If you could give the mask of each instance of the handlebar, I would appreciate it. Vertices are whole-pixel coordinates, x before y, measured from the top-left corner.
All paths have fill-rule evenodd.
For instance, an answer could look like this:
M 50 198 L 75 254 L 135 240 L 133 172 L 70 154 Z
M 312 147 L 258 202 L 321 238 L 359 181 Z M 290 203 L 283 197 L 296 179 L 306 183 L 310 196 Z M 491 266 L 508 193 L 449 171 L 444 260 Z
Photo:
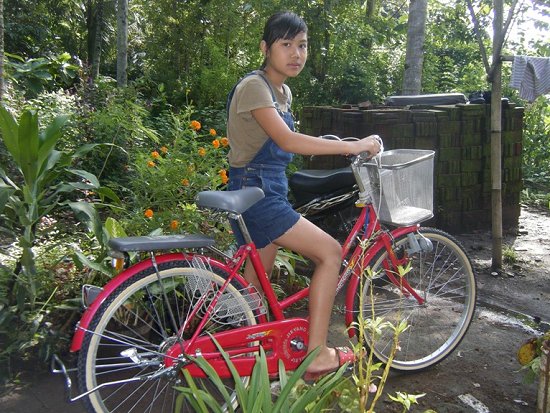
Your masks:
M 348 156 L 352 163 L 356 163 L 354 162 L 361 163 L 367 161 L 374 158 L 379 158 L 381 153 L 384 151 L 383 142 L 379 135 L 372 135 L 377 140 L 380 145 L 380 149 L 379 154 L 373 155 L 368 152 L 363 152 L 358 155 L 352 156 Z M 319 137 L 322 139 L 344 141 L 359 141 L 360 139 L 356 137 L 349 137 L 339 138 L 338 136 L 331 134 L 327 134 Z

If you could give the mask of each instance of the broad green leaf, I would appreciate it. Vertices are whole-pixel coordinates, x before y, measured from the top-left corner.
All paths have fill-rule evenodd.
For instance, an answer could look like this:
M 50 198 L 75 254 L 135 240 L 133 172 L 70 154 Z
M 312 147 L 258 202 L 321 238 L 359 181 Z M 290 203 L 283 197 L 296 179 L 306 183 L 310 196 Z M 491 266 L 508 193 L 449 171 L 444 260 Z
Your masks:
M 100 185 L 99 181 L 95 175 L 89 172 L 83 170 L 73 169 L 68 169 L 68 172 L 72 173 L 83 178 L 88 181 L 89 181 L 93 188 L 98 188 L 101 186 Z
M 53 78 L 53 77 L 49 72 L 45 71 L 34 71 L 33 74 L 36 78 L 43 80 L 52 80 Z
M 329 374 L 318 381 L 312 388 L 315 391 L 309 391 L 302 394 L 292 406 L 291 413 L 300 413 L 306 410 L 306 407 L 312 403 L 316 402 L 319 408 L 323 406 L 324 401 L 321 397 L 328 394 L 340 384 L 343 375 L 346 369 L 346 365 L 342 365 L 336 372 Z
M 111 271 L 105 266 L 100 263 L 95 262 L 89 259 L 83 254 L 80 252 L 75 250 L 74 252 L 73 259 L 76 263 L 78 261 L 80 264 L 99 272 L 103 274 L 108 276 L 112 276 Z
M 95 190 L 96 188 L 95 186 L 85 182 L 72 182 L 67 184 L 70 186 L 74 189 L 85 190 Z
M 92 204 L 85 202 L 68 202 L 68 204 L 79 219 L 85 223 L 90 231 L 93 232 L 97 239 L 101 239 L 103 236 L 103 226 L 101 220 L 97 211 Z
M 17 190 L 19 190 L 19 187 L 8 177 L 6 173 L 2 167 L 0 167 L 0 177 L 5 184 Z
M 47 159 L 54 148 L 58 140 L 61 136 L 63 127 L 66 123 L 69 116 L 63 115 L 55 118 L 46 129 L 40 135 L 38 158 L 38 169 L 42 168 L 43 162 Z
M 86 154 L 98 146 L 102 145 L 104 144 L 85 144 L 76 149 L 74 153 L 73 154 L 73 158 L 79 158 Z
M 25 111 L 21 116 L 19 121 L 18 142 L 20 150 L 20 167 L 25 178 L 26 184 L 32 186 L 35 182 L 37 173 L 38 139 L 38 116 L 30 111 Z
M 102 187 L 96 189 L 96 191 L 104 202 L 106 198 L 111 200 L 112 201 L 117 204 L 121 204 L 122 202 L 118 196 L 111 188 L 102 186 Z
M 0 106 L 0 128 L 2 133 L 2 137 L 5 145 L 8 151 L 12 156 L 18 167 L 20 163 L 20 156 L 18 140 L 18 130 L 19 126 L 13 116 L 2 106 Z
M 126 237 L 127 235 L 124 229 L 120 223 L 115 219 L 111 217 L 108 217 L 105 222 L 104 226 L 107 232 L 111 238 L 113 238 Z
M 57 166 L 59 167 L 60 161 L 63 157 L 63 153 L 56 150 L 52 150 L 49 154 L 46 162 L 42 163 L 38 172 L 38 178 L 40 181 L 40 185 L 44 185 L 44 184 L 53 180 L 47 173 L 52 170 Z M 58 175 L 59 173 L 55 174 Z
M 11 196 L 15 191 L 16 190 L 11 187 L 4 185 L 6 184 L 0 183 L 0 214 L 3 212 L 6 205 L 8 201 Z
M 9 58 L 19 60 L 20 62 L 24 62 L 26 60 L 23 57 L 18 55 L 6 52 L 4 52 L 4 55 Z

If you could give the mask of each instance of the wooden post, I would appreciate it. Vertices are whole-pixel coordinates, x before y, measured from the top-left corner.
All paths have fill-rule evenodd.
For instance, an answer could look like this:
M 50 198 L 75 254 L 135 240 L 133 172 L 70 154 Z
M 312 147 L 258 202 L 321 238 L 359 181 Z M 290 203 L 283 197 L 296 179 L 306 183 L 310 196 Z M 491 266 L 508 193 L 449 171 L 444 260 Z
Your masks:
M 503 239 L 502 218 L 502 147 L 501 143 L 502 123 L 502 88 L 501 71 L 502 63 L 499 61 L 494 64 L 492 83 L 491 100 L 491 171 L 492 195 L 492 269 L 498 271 L 502 269 L 502 243 Z
M 492 85 L 491 104 L 491 163 L 492 197 L 492 270 L 500 272 L 502 269 L 502 242 L 503 238 L 502 223 L 502 169 L 501 171 L 502 157 L 501 135 L 502 129 L 502 71 L 501 52 L 504 41 L 506 31 L 503 25 L 503 0 L 494 0 L 493 41 L 492 62 L 490 70 L 488 74 L 488 78 Z

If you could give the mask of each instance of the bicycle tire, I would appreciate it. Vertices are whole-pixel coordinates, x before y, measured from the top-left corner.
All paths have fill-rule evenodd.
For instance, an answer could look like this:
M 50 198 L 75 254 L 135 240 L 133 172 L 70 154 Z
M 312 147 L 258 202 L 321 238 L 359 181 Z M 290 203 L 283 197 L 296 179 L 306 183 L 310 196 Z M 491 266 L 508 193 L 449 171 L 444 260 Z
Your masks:
M 176 342 L 175 328 L 171 326 L 167 303 L 171 306 L 178 327 L 188 320 L 189 310 L 197 306 L 197 301 L 223 285 L 226 275 L 221 269 L 195 269 L 188 261 L 178 260 L 161 263 L 158 268 L 164 290 L 164 294 L 154 268 L 149 267 L 129 279 L 117 288 L 103 303 L 92 320 L 83 342 L 78 361 L 78 378 L 81 391 L 86 392 L 105 382 L 150 376 L 149 379 L 123 383 L 98 389 L 84 398 L 84 404 L 89 412 L 153 412 L 157 413 L 174 412 L 176 400 L 179 393 L 173 386 L 185 386 L 179 368 L 170 369 L 154 378 L 150 374 L 162 372 L 166 350 Z M 234 280 L 227 287 L 216 306 L 216 310 L 226 305 L 210 319 L 205 327 L 206 332 L 212 333 L 240 326 L 257 324 L 254 313 L 239 290 L 245 287 Z M 224 405 L 223 398 L 215 386 L 207 378 L 193 378 L 198 387 L 206 390 Z M 223 379 L 224 383 L 231 397 L 231 405 L 236 408 L 237 402 L 233 379 Z M 186 398 L 179 412 L 194 412 Z M 184 330 L 183 340 L 191 335 L 196 324 L 194 319 L 189 330 Z M 250 377 L 242 377 L 242 382 L 247 385 Z M 209 301 L 199 308 L 205 309 Z M 210 290 L 204 291 L 205 285 Z
M 420 251 L 409 257 L 411 265 L 410 271 L 403 276 L 410 285 L 425 301 L 422 305 L 412 295 L 403 293 L 388 277 L 384 270 L 383 265 L 389 253 L 384 249 L 372 260 L 372 280 L 364 284 L 371 288 L 363 288 L 363 309 L 359 308 L 359 291 L 355 297 L 354 310 L 365 320 L 374 317 L 379 317 L 395 326 L 403 319 L 407 322 L 408 328 L 399 335 L 397 349 L 391 362 L 391 368 L 398 371 L 409 372 L 424 370 L 440 362 L 452 353 L 464 337 L 473 318 L 476 304 L 477 286 L 474 272 L 469 258 L 461 244 L 446 232 L 432 228 L 424 228 L 419 232 L 433 244 L 432 252 Z M 394 331 L 390 328 L 384 328 L 376 338 L 371 331 L 365 331 L 365 340 L 376 358 L 383 363 L 387 363 L 391 355 L 393 345 Z M 406 234 L 395 240 L 395 250 L 408 247 L 408 239 Z M 356 315 L 356 321 L 360 324 Z

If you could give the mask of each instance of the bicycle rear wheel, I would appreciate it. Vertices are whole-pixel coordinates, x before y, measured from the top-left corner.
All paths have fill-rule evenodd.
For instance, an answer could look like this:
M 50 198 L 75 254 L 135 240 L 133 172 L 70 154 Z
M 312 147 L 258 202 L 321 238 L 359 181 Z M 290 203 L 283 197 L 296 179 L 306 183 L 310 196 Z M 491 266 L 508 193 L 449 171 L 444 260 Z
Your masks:
M 78 361 L 78 378 L 81 391 L 85 392 L 98 388 L 83 399 L 89 412 L 175 412 L 176 397 L 180 394 L 173 386 L 187 386 L 180 369 L 185 366 L 167 355 L 168 350 L 179 342 L 190 338 L 215 294 L 225 282 L 223 271 L 210 268 L 196 268 L 195 259 L 191 262 L 183 260 L 167 262 L 159 265 L 160 280 L 152 266 L 132 277 L 116 289 L 101 306 L 92 320 L 83 342 Z M 246 296 L 243 286 L 234 280 L 222 294 L 204 330 L 204 335 L 242 326 L 256 324 L 255 315 L 249 304 L 251 298 Z M 226 403 L 219 391 L 207 378 L 194 378 L 195 383 L 218 400 L 220 405 Z M 231 397 L 230 404 L 236 407 L 237 403 L 233 380 L 228 379 L 223 381 Z M 180 412 L 194 412 L 186 399 Z M 190 315 L 197 306 L 201 306 L 198 314 L 191 320 Z M 249 378 L 245 377 L 241 379 L 246 386 Z M 186 326 L 183 332 L 178 332 L 182 326 Z M 167 366 L 167 360 L 175 362 Z
M 433 244 L 433 249 L 429 251 L 422 250 L 409 256 L 411 267 L 409 272 L 404 275 L 404 279 L 420 297 L 420 301 L 391 281 L 384 269 L 384 262 L 391 266 L 385 249 L 372 260 L 373 279 L 363 287 L 363 308 L 359 308 L 359 298 L 357 294 L 354 309 L 366 319 L 372 318 L 372 308 L 376 317 L 380 317 L 396 326 L 403 319 L 409 327 L 398 337 L 398 348 L 394 356 L 391 367 L 400 371 L 420 371 L 436 364 L 452 353 L 464 337 L 473 318 L 476 302 L 476 281 L 470 260 L 459 242 L 443 231 L 431 228 L 423 228 L 420 233 Z M 382 329 L 381 335 L 375 339 L 366 331 L 366 339 L 376 358 L 386 363 L 391 355 L 394 333 L 391 328 Z M 395 240 L 395 251 L 409 249 L 409 241 L 406 235 Z M 398 270 L 390 267 L 390 270 L 399 284 Z M 415 234 L 416 239 L 420 239 L 421 235 Z

